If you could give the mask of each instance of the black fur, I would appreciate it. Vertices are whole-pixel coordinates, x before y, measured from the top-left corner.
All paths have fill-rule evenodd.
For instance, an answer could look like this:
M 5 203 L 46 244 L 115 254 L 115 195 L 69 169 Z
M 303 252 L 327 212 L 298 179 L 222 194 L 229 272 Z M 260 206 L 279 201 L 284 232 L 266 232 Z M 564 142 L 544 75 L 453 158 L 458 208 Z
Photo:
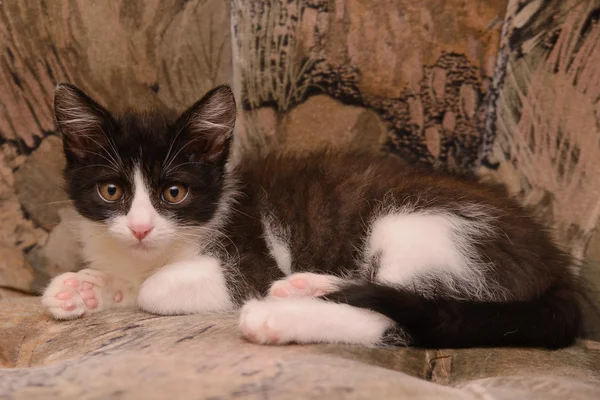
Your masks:
M 416 293 L 400 288 L 395 288 L 374 283 L 368 283 L 349 286 L 328 295 L 326 299 L 378 312 L 395 321 L 404 333 L 408 335 L 411 345 L 417 347 L 456 348 L 496 346 L 541 347 L 552 349 L 561 348 L 571 345 L 582 331 L 583 325 L 580 307 L 581 299 L 572 285 L 567 282 L 550 287 L 538 297 L 525 301 L 493 302 L 482 302 L 441 298 L 428 299 Z
M 224 168 L 231 138 L 232 115 L 228 113 L 214 123 L 231 123 L 228 135 L 217 150 L 213 143 L 221 141 L 222 132 L 215 132 L 220 136 L 212 137 L 203 131 L 194 131 L 193 124 L 196 114 L 212 97 L 221 96 L 223 101 L 235 104 L 230 90 L 224 86 L 215 88 L 179 118 L 173 121 L 169 116 L 158 113 L 135 114 L 129 113 L 117 118 L 72 85 L 62 84 L 57 90 L 55 105 L 58 125 L 63 135 L 67 165 L 64 173 L 67 184 L 67 191 L 75 206 L 82 215 L 94 221 L 103 221 L 120 214 L 125 215 L 130 208 L 133 197 L 133 176 L 136 165 L 142 168 L 143 177 L 154 192 L 151 197 L 154 207 L 161 213 L 186 224 L 198 225 L 208 222 L 216 212 L 224 185 Z M 96 195 L 97 184 L 104 181 L 116 181 L 124 187 L 125 195 L 122 201 L 106 203 Z M 175 183 L 184 183 L 191 192 L 183 203 L 172 205 L 160 200 L 164 188 Z M 97 119 L 98 124 L 74 123 L 68 121 L 74 117 L 67 112 L 76 108 L 79 115 Z M 210 162 L 197 155 L 206 153 L 208 148 L 215 159 Z
M 275 154 L 264 157 L 250 157 L 238 165 L 236 171 L 245 183 L 238 213 L 232 215 L 229 234 L 248 259 L 238 266 L 248 277 L 261 276 L 254 284 L 263 292 L 273 280 L 282 277 L 273 262 L 259 255 L 266 252 L 261 237 L 262 231 L 258 216 L 270 212 L 280 224 L 294 226 L 290 246 L 293 272 L 305 271 L 338 275 L 354 271 L 356 283 L 326 297 L 330 300 L 379 312 L 396 321 L 399 329 L 409 336 L 409 345 L 429 347 L 522 346 L 557 348 L 571 345 L 581 332 L 582 324 L 580 286 L 568 269 L 577 263 L 554 243 L 548 232 L 529 213 L 510 198 L 503 187 L 415 169 L 396 159 L 350 152 L 344 154 L 320 152 L 305 156 Z M 493 265 L 486 274 L 489 285 L 497 284 L 508 290 L 507 301 L 458 300 L 433 278 L 428 289 L 435 294 L 433 298 L 408 289 L 381 285 L 369 280 L 379 267 L 377 256 L 372 261 L 373 269 L 366 274 L 360 272 L 360 250 L 368 231 L 367 224 L 387 194 L 415 205 L 417 210 L 440 209 L 456 213 L 464 203 L 486 204 L 492 207 L 496 226 L 503 234 L 475 244 L 483 258 L 493 261 Z M 273 272 L 267 281 L 263 275 L 267 269 Z M 256 274 L 257 264 L 263 269 L 261 275 Z M 435 251 L 436 243 L 432 242 L 430 251 Z

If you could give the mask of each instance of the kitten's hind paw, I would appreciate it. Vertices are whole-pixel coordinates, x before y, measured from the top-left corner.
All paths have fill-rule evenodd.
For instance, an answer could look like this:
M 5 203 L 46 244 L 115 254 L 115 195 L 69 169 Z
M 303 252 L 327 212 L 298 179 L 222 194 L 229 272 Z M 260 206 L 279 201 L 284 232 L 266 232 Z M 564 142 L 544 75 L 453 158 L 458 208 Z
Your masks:
M 287 298 L 290 297 L 315 297 L 324 295 L 335 291 L 339 285 L 343 284 L 343 279 L 332 275 L 309 273 L 297 273 L 291 275 L 286 278 L 273 283 L 269 291 L 269 297 Z
M 52 280 L 50 284 L 44 293 L 41 300 L 42 304 L 50 313 L 54 318 L 64 320 L 77 318 L 87 313 L 98 311 L 103 308 L 104 302 L 101 295 L 101 288 L 105 286 L 107 282 L 107 275 L 94 270 L 86 269 L 75 273 L 71 272 L 60 275 Z
M 281 316 L 276 313 L 277 309 L 277 304 L 272 304 L 265 301 L 252 300 L 245 304 L 241 311 L 239 324 L 239 328 L 243 336 L 250 341 L 259 344 L 283 344 L 288 342 L 285 339 L 285 330 L 286 320 L 282 325 L 279 317 Z M 292 324 L 288 324 L 295 321 L 286 321 L 291 329 Z

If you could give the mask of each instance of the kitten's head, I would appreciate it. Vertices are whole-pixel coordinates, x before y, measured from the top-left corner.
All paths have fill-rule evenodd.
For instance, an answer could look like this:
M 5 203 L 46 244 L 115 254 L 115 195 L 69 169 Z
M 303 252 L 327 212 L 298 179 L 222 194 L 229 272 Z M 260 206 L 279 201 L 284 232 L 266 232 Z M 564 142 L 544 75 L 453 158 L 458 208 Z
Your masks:
M 66 160 L 65 176 L 68 193 L 78 212 L 99 229 L 101 234 L 136 252 L 154 257 L 175 243 L 199 241 L 198 232 L 214 226 L 226 210 L 227 186 L 226 166 L 236 113 L 234 97 L 229 87 L 220 86 L 212 90 L 175 120 L 159 113 L 141 114 L 128 113 L 120 117 L 115 116 L 74 86 L 63 83 L 56 88 L 54 105 L 58 129 L 62 133 Z

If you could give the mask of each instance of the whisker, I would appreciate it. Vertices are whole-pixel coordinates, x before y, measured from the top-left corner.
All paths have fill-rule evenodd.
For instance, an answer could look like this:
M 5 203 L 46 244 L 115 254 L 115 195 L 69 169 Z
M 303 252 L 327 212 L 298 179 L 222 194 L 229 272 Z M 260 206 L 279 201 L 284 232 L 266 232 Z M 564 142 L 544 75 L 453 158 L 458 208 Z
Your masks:
M 179 164 L 176 165 L 169 169 L 168 171 L 164 172 L 164 175 L 170 175 L 168 174 L 174 171 L 180 167 L 185 166 L 183 165 L 194 164 L 210 166 L 210 164 L 203 162 L 197 161 L 193 161 L 191 162 L 187 162 Z
M 88 165 L 71 170 L 71 172 L 75 172 L 86 168 L 97 167 L 106 167 L 116 172 L 120 172 L 118 170 L 111 166 L 103 164 L 90 164 L 92 165 Z
M 98 146 L 109 156 L 111 160 L 107 159 L 109 158 L 103 157 L 117 169 L 119 169 L 119 165 L 122 164 L 116 161 L 116 160 L 110 152 L 100 143 L 95 139 L 93 135 L 82 135 L 80 136 L 85 137 L 92 141 Z M 104 131 L 99 127 L 101 131 L 110 143 L 110 140 Z M 117 158 L 121 159 L 120 158 L 117 153 Z M 99 156 L 101 154 L 95 153 Z
M 118 172 L 119 170 L 118 166 L 112 161 L 106 157 L 99 153 L 92 151 L 83 149 L 82 151 L 98 156 L 106 160 L 110 165 L 111 166 L 107 165 L 105 166 L 108 167 Z
M 238 262 L 241 258 L 239 250 L 237 246 L 233 240 L 229 236 L 223 232 L 213 228 L 202 226 L 183 226 L 187 228 L 191 228 L 194 230 L 207 232 L 215 234 L 216 236 L 215 238 L 211 238 L 201 234 L 192 231 L 180 232 L 177 234 L 186 235 L 189 237 L 205 240 L 209 239 L 210 246 L 217 245 L 218 248 L 226 254 L 229 254 L 224 244 L 217 240 L 217 239 L 221 237 L 227 239 L 231 244 L 235 250 L 235 257 Z
M 43 203 L 39 203 L 40 207 L 42 205 L 50 205 L 59 204 L 72 203 L 75 201 L 71 200 L 63 200 L 61 201 L 56 201 Z
M 200 140 L 200 138 L 196 138 L 189 141 L 183 146 L 179 149 L 171 159 L 167 165 L 162 169 L 164 169 L 168 168 L 179 154 L 188 146 L 194 142 Z
M 182 126 L 176 134 L 171 143 L 162 165 L 163 166 L 162 170 L 163 170 L 169 166 L 172 161 L 173 160 L 169 160 L 169 164 L 165 166 L 165 164 L 168 160 L 173 147 L 178 137 L 185 128 L 187 126 L 185 125 L 183 126 Z

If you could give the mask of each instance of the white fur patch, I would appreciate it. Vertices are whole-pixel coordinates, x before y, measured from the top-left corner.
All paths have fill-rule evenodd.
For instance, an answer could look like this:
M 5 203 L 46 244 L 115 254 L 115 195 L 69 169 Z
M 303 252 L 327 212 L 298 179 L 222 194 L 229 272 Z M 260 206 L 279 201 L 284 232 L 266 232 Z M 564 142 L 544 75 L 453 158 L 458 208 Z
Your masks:
M 349 305 L 323 301 L 317 298 L 306 297 L 281 300 L 252 300 L 245 304 L 241 311 L 239 326 L 242 333 L 247 339 L 260 344 L 311 343 L 341 343 L 363 345 L 374 345 L 380 343 L 387 329 L 395 325 L 392 321 L 380 314 L 368 310 L 356 308 Z
M 411 287 L 424 292 L 433 279 L 446 288 L 457 297 L 467 297 L 481 299 L 493 299 L 499 296 L 483 277 L 485 269 L 490 265 L 479 259 L 476 251 L 473 247 L 473 242 L 493 233 L 489 220 L 489 215 L 480 215 L 479 219 L 467 219 L 442 211 L 415 212 L 411 210 L 399 210 L 380 217 L 374 221 L 366 245 L 366 259 L 369 263 L 374 257 L 379 257 L 379 268 L 372 278 L 381 282 Z M 473 213 L 483 211 L 472 209 Z
M 89 268 L 107 273 L 112 276 L 131 283 L 135 290 L 133 295 L 137 296 L 137 291 L 144 280 L 159 268 L 165 265 L 192 258 L 196 256 L 206 233 L 202 228 L 181 228 L 175 223 L 162 216 L 154 209 L 150 197 L 150 192 L 146 186 L 139 167 L 136 167 L 133 174 L 134 196 L 131 207 L 126 215 L 119 215 L 103 223 L 94 222 L 80 216 L 74 219 L 73 223 L 77 233 L 78 239 L 82 244 L 83 259 L 88 263 Z M 129 227 L 130 223 L 137 224 L 153 224 L 153 229 L 143 240 L 141 246 L 139 240 L 134 236 Z
M 220 263 L 217 259 L 207 256 L 199 256 L 193 259 L 172 264 L 161 268 L 143 283 L 138 298 L 138 303 L 141 308 L 149 312 L 165 315 L 187 314 L 225 311 L 234 308 L 234 304 L 229 294 Z
M 151 201 L 149 191 L 144 180 L 139 166 L 135 168 L 133 177 L 134 187 L 134 195 L 130 210 L 127 215 L 128 222 L 133 225 L 147 225 L 154 226 L 156 220 L 158 216 L 158 214 Z
M 120 278 L 137 287 L 157 269 L 169 263 L 191 258 L 197 254 L 198 245 L 185 240 L 174 239 L 168 236 L 162 239 L 165 243 L 160 248 L 152 249 L 134 249 L 129 246 L 109 228 L 102 224 L 93 222 L 81 217 L 77 223 L 78 239 L 82 244 L 83 259 L 88 263 L 89 268 L 108 273 L 112 276 Z
M 291 254 L 289 246 L 289 232 L 281 228 L 277 229 L 270 218 L 264 217 L 261 219 L 264 231 L 264 237 L 271 256 L 275 260 L 278 267 L 285 275 L 289 275 L 292 273 L 291 262 Z
M 146 186 L 140 170 L 136 168 L 133 175 L 134 197 L 128 214 L 115 217 L 102 223 L 89 220 L 75 213 L 70 224 L 78 240 L 82 245 L 82 255 L 89 268 L 105 273 L 116 282 L 123 282 L 114 289 L 122 291 L 123 297 L 121 305 L 137 303 L 137 298 L 141 285 L 147 278 L 152 277 L 147 283 L 145 297 L 150 305 L 152 298 L 173 298 L 165 303 L 158 302 L 154 307 L 155 312 L 160 312 L 162 306 L 165 313 L 189 310 L 193 312 L 212 309 L 226 309 L 232 305 L 226 290 L 224 278 L 220 268 L 215 267 L 216 260 L 212 259 L 206 268 L 199 268 L 207 262 L 197 263 L 200 250 L 214 243 L 215 229 L 226 220 L 229 209 L 235 197 L 235 181 L 228 180 L 226 191 L 214 217 L 209 223 L 198 227 L 182 227 L 159 214 L 153 207 L 150 197 L 151 192 Z M 165 286 L 160 284 L 160 277 L 167 277 L 166 284 L 173 283 L 168 276 L 192 277 L 196 276 L 208 285 L 212 282 L 209 290 L 197 285 L 195 294 L 188 290 L 182 298 L 178 285 Z M 134 236 L 128 226 L 131 221 L 139 223 L 154 223 L 154 228 L 143 240 L 143 247 Z M 212 303 L 201 297 L 202 292 L 213 297 Z M 193 305 L 194 296 L 198 296 L 199 304 Z M 152 297 L 152 288 L 161 289 Z M 136 301 L 130 302 L 132 296 Z M 152 275 L 158 270 L 156 276 Z

